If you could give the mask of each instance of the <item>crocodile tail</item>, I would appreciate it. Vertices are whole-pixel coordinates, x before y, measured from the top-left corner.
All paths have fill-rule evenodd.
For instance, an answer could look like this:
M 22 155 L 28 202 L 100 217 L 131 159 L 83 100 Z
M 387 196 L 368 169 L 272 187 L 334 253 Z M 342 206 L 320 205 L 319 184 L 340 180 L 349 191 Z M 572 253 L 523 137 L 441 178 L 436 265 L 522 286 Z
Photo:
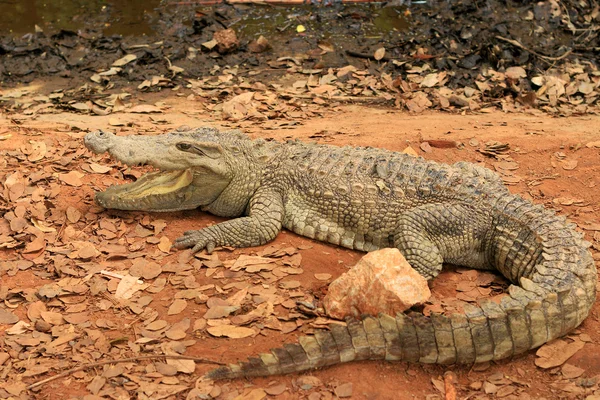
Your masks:
M 500 195 L 493 206 L 500 216 L 495 222 L 488 250 L 489 261 L 514 283 L 509 286 L 508 293 L 498 302 L 488 300 L 465 306 L 463 312 L 451 314 L 433 314 L 428 317 L 418 313 L 370 316 L 360 320 L 347 320 L 345 325 L 331 324 L 328 330 L 317 330 L 313 336 L 301 336 L 297 344 L 288 344 L 242 363 L 222 367 L 208 372 L 207 377 L 217 379 L 272 375 L 303 371 L 355 360 L 400 360 L 412 362 L 447 364 L 468 364 L 506 358 L 537 347 L 572 330 L 586 318 L 596 298 L 597 271 L 586 242 L 582 238 L 564 218 L 513 195 L 504 201 Z

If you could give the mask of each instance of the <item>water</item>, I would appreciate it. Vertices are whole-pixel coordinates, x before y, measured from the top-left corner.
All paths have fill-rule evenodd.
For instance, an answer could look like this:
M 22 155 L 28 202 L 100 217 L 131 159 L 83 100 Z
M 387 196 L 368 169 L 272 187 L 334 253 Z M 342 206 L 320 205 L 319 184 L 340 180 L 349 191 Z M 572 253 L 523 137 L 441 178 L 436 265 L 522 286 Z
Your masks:
M 105 34 L 140 35 L 152 33 L 151 22 L 156 16 L 156 9 L 160 4 L 160 0 L 0 0 L 0 34 L 21 34 L 34 32 L 36 25 L 44 30 L 57 31 L 62 29 L 75 31 L 88 27 L 88 20 L 92 19 L 95 23 L 95 27 L 100 26 Z

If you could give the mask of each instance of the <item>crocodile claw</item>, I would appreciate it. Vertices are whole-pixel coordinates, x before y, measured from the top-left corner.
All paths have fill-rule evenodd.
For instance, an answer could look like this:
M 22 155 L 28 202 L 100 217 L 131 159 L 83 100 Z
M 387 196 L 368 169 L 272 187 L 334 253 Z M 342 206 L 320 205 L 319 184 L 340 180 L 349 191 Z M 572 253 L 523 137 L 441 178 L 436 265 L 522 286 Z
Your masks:
M 175 248 L 180 249 L 192 247 L 192 253 L 196 253 L 206 248 L 207 253 L 210 254 L 214 251 L 216 245 L 215 241 L 211 238 L 202 230 L 193 230 L 184 232 L 184 235 L 176 239 L 173 245 Z

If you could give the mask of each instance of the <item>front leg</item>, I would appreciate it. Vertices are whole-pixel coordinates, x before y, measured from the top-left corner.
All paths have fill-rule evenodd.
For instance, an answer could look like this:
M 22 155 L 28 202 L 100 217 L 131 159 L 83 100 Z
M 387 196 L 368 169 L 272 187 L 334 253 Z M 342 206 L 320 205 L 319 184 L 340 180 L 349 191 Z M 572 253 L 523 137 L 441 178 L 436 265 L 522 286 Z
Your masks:
M 216 246 L 247 247 L 262 245 L 274 239 L 281 230 L 284 213 L 284 208 L 282 196 L 272 191 L 259 191 L 252 198 L 250 202 L 248 216 L 231 220 L 199 230 L 188 231 L 174 242 L 174 246 L 179 249 L 193 247 L 192 252 L 197 252 L 205 248 L 210 255 Z

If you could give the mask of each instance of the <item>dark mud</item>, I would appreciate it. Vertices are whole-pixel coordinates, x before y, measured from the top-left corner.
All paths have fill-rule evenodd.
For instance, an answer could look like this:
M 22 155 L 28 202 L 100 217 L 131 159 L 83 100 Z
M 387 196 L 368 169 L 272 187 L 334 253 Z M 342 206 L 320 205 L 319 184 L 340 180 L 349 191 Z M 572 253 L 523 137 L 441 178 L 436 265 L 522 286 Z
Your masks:
M 96 73 L 109 70 L 113 62 L 127 54 L 135 54 L 138 59 L 126 65 L 117 76 L 111 76 L 110 87 L 120 87 L 160 76 L 171 78 L 170 87 L 183 83 L 186 79 L 208 75 L 217 66 L 236 65 L 246 69 L 263 68 L 274 74 L 285 73 L 285 68 L 273 68 L 273 62 L 281 57 L 291 57 L 305 69 L 342 67 L 349 64 L 378 73 L 385 72 L 397 77 L 424 65 L 439 71 L 448 71 L 448 88 L 472 87 L 487 69 L 502 71 L 511 66 L 524 67 L 528 78 L 566 62 L 582 64 L 586 73 L 597 73 L 600 19 L 598 9 L 584 1 L 507 2 L 503 1 L 444 1 L 401 8 L 379 3 L 351 5 L 282 7 L 251 5 L 222 5 L 207 7 L 181 2 L 164 2 L 74 1 L 71 8 L 32 10 L 32 2 L 8 0 L 0 25 L 0 83 L 6 86 L 26 83 L 40 77 L 55 76 L 65 77 L 65 87 L 76 87 Z M 237 33 L 240 43 L 237 50 L 228 54 L 220 54 L 202 45 L 213 39 L 214 32 L 232 27 Z M 522 95 L 532 84 L 505 86 L 487 94 L 493 98 Z M 271 49 L 262 53 L 251 53 L 247 45 L 261 35 L 268 39 Z M 373 57 L 375 50 L 385 46 L 385 56 L 377 62 Z M 176 74 L 169 68 L 172 64 L 184 70 Z M 298 33 L 299 24 L 306 29 Z M 324 46 L 334 51 L 322 51 Z

